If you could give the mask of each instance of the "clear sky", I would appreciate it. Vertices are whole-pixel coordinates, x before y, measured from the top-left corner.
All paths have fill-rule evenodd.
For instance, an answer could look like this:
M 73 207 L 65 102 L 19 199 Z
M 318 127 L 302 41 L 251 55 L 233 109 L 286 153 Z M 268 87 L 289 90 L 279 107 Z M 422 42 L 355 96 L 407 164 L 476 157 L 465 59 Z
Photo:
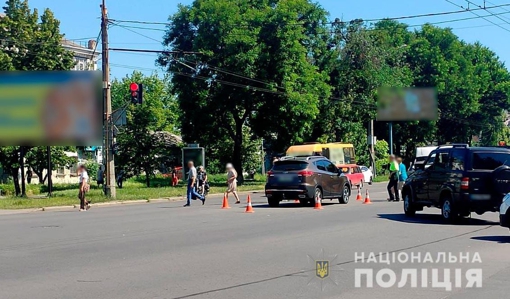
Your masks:
M 416 18 L 404 20 L 407 24 L 414 25 L 446 21 L 457 19 L 476 17 L 475 13 L 488 17 L 437 25 L 453 28 L 455 33 L 462 39 L 468 42 L 479 41 L 494 51 L 508 66 L 510 58 L 510 6 L 483 11 L 469 12 L 431 17 Z M 345 21 L 360 18 L 367 20 L 374 19 L 454 11 L 460 10 L 459 6 L 467 7 L 467 2 L 463 0 L 427 0 L 317 0 L 319 4 L 329 11 L 331 19 L 339 18 Z M 69 39 L 85 42 L 89 39 L 96 39 L 100 29 L 100 0 L 29 0 L 30 7 L 42 10 L 49 7 L 61 22 L 61 31 Z M 175 12 L 178 4 L 190 4 L 193 0 L 106 0 L 110 19 L 123 20 L 134 20 L 156 22 L 166 22 L 169 16 Z M 141 25 L 124 23 L 124 25 L 151 29 L 131 28 L 112 26 L 109 31 L 110 47 L 162 50 L 161 43 L 165 27 L 161 25 Z M 110 52 L 111 75 L 118 78 L 126 76 L 136 69 L 147 74 L 159 69 L 155 64 L 156 54 Z M 493 0 L 485 2 L 487 6 L 510 4 L 510 0 Z M 484 0 L 471 0 L 471 2 L 482 5 Z M 490 13 L 498 15 L 493 17 Z M 475 8 L 471 3 L 470 7 Z

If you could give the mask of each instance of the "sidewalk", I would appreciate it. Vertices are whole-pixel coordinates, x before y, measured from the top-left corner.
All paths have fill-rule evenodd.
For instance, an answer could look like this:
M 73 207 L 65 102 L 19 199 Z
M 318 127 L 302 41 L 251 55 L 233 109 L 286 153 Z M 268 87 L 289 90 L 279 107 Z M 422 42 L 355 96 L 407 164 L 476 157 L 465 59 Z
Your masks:
M 172 202 L 183 201 L 187 199 L 183 196 L 173 197 L 153 199 L 143 200 L 113 201 L 94 204 L 93 202 L 90 206 L 95 208 L 108 206 L 129 205 L 134 205 L 148 203 L 153 203 Z M 77 204 L 72 206 L 55 206 L 38 208 L 28 209 L 18 209 L 0 210 L 0 216 L 3 215 L 21 214 L 28 213 L 40 212 L 49 211 L 63 211 L 77 209 L 79 208 L 79 201 Z M 263 190 L 254 190 L 252 191 L 238 192 L 239 195 L 244 195 L 258 193 L 263 192 Z M 224 194 L 220 193 L 210 194 L 209 193 L 208 198 L 213 197 L 220 197 Z

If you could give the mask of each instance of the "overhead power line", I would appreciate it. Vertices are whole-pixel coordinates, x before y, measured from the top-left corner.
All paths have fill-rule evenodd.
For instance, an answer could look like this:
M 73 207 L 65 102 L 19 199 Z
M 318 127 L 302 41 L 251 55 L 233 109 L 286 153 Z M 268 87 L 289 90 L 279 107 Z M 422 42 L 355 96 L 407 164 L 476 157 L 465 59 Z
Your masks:
M 455 11 L 442 12 L 423 14 L 405 16 L 393 17 L 370 19 L 362 20 L 364 19 L 357 19 L 349 21 L 340 21 L 336 20 L 331 22 L 322 23 L 324 25 L 330 24 L 329 25 L 341 23 L 348 23 L 358 21 L 370 22 L 374 22 L 386 20 L 399 20 L 419 18 L 440 16 L 456 14 L 497 8 L 508 7 L 510 6 L 510 3 L 500 5 L 488 6 L 484 8 L 464 9 Z M 111 21 L 118 23 L 131 23 L 135 24 L 158 25 L 170 25 L 173 23 L 165 22 L 144 21 L 134 20 L 129 20 L 111 19 Z M 284 25 L 291 26 L 300 26 L 305 23 L 287 23 Z
M 482 16 L 474 12 L 474 10 L 484 10 L 492 8 L 492 7 L 481 8 L 473 9 L 469 9 L 465 8 L 461 5 L 459 5 L 449 0 L 446 0 L 447 2 L 452 4 L 458 7 L 465 9 L 465 11 L 470 12 L 475 15 L 484 19 L 488 22 L 508 32 L 510 32 L 510 29 L 504 27 L 492 21 L 486 16 Z M 469 4 L 469 1 L 468 2 Z

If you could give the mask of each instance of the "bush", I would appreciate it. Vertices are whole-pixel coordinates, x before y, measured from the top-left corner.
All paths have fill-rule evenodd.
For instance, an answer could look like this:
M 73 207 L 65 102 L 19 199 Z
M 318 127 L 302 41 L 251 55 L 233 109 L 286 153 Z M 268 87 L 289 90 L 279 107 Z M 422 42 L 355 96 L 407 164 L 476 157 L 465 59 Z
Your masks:
M 0 184 L 0 188 L 2 196 L 15 196 L 15 188 L 13 183 L 9 184 Z M 26 184 L 26 193 L 28 196 L 33 195 L 37 195 L 41 193 L 41 185 Z M 21 189 L 21 184 L 20 187 Z

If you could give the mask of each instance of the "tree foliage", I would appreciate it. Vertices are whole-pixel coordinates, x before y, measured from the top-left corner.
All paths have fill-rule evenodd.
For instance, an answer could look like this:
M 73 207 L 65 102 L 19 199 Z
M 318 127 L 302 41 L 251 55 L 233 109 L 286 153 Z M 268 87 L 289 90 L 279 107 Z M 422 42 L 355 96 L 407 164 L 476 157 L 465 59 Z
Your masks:
M 117 166 L 129 173 L 136 175 L 145 174 L 147 186 L 150 186 L 150 180 L 155 171 L 169 159 L 173 159 L 167 143 L 155 133 L 161 131 L 178 132 L 178 116 L 175 98 L 169 92 L 168 80 L 159 78 L 157 74 L 145 76 L 138 72 L 134 72 L 131 76 L 112 81 L 112 95 L 113 109 L 126 109 L 127 125 L 119 128 L 119 132 L 117 136 L 118 152 Z M 130 103 L 129 84 L 133 82 L 143 84 L 143 103 L 139 105 Z

